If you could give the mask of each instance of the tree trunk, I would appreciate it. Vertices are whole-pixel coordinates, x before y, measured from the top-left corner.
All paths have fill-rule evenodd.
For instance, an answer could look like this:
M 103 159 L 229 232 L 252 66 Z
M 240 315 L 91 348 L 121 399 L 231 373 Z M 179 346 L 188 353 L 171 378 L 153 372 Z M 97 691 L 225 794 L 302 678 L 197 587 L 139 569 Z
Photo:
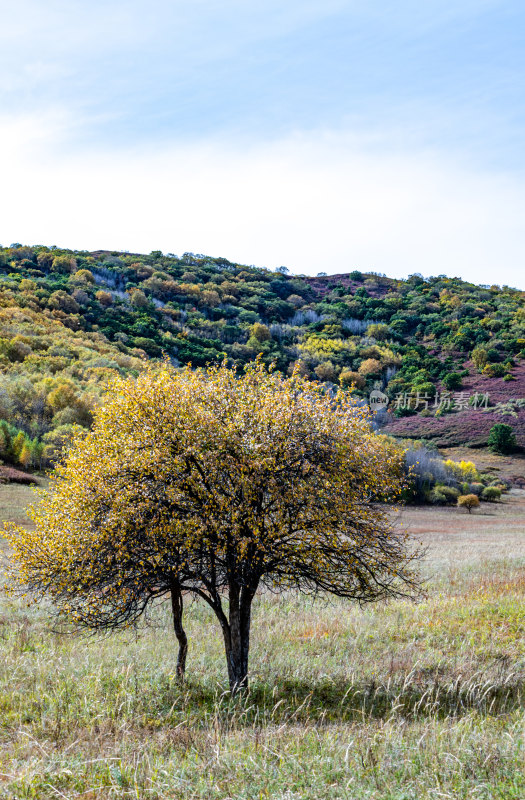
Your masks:
M 182 624 L 183 610 L 183 598 L 179 582 L 174 579 L 171 583 L 171 600 L 173 616 L 173 623 L 174 629 L 179 645 L 176 669 L 177 678 L 181 682 L 184 680 L 188 643 L 186 634 Z
M 229 619 L 227 624 L 223 624 L 223 631 L 230 689 L 233 694 L 248 689 L 248 664 L 250 637 L 251 606 L 255 592 L 244 588 L 240 589 L 232 582 L 229 593 Z

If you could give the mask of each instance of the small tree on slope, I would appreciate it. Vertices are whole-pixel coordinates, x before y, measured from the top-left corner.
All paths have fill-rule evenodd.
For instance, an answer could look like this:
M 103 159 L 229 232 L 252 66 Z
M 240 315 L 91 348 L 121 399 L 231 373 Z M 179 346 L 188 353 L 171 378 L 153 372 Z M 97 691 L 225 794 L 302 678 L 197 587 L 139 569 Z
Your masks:
M 517 446 L 516 436 L 511 426 L 503 423 L 497 423 L 490 430 L 487 444 L 489 449 L 493 452 L 501 454 L 509 454 L 516 450 Z
M 7 532 L 13 548 L 12 585 L 39 597 L 47 596 L 77 625 L 105 631 L 127 626 L 139 618 L 154 598 L 171 593 L 175 629 L 180 643 L 178 672 L 184 674 L 187 643 L 182 624 L 182 594 L 187 591 L 207 602 L 219 620 L 223 633 L 230 686 L 233 692 L 247 684 L 252 599 L 261 586 L 327 593 L 363 602 L 413 594 L 418 582 L 412 565 L 417 554 L 404 533 L 394 530 L 384 501 L 400 494 L 403 485 L 401 456 L 370 429 L 364 411 L 356 409 L 349 394 L 341 393 L 334 401 L 321 387 L 296 375 L 286 379 L 257 362 L 241 376 L 224 366 L 200 371 L 175 371 L 167 365 L 132 379 L 118 381 L 96 415 L 93 430 L 78 436 L 64 463 L 58 467 L 42 503 L 31 511 L 34 530 L 13 527 Z

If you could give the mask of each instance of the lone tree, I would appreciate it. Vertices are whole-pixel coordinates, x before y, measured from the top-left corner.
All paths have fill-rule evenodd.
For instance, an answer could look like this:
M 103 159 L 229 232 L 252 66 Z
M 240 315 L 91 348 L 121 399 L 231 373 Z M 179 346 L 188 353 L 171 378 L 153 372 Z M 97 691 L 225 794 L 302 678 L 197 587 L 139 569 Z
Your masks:
M 200 371 L 177 371 L 166 364 L 134 378 L 117 381 L 96 416 L 93 430 L 79 434 L 64 462 L 56 469 L 50 489 L 31 514 L 34 530 L 13 527 L 7 532 L 13 548 L 12 586 L 40 598 L 46 596 L 78 626 L 108 631 L 133 624 L 156 597 L 171 594 L 174 624 L 179 643 L 178 673 L 184 675 L 187 643 L 182 623 L 183 595 L 188 592 L 206 602 L 217 616 L 223 633 L 231 691 L 247 686 L 248 661 L 252 602 L 259 588 L 325 592 L 364 603 L 385 598 L 412 595 L 417 588 L 416 553 L 406 534 L 393 528 L 385 501 L 398 497 L 403 487 L 402 455 L 370 429 L 365 413 L 342 391 L 335 399 L 320 386 L 294 374 L 290 379 L 268 370 L 259 361 L 240 375 L 224 365 Z
M 470 514 L 473 508 L 477 508 L 480 504 L 480 500 L 476 494 L 470 494 L 466 495 L 458 496 L 457 503 L 458 507 L 462 507 L 467 509 L 469 514 Z

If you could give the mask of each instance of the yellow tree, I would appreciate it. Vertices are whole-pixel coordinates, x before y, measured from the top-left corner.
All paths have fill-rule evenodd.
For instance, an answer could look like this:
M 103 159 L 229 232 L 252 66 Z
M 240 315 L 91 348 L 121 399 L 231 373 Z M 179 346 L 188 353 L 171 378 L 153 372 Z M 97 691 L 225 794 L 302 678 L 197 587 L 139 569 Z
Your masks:
M 11 528 L 7 533 L 13 548 L 12 585 L 40 597 L 47 596 L 78 625 L 96 629 L 113 629 L 132 624 L 154 598 L 170 593 L 179 649 L 178 672 L 183 675 L 187 645 L 182 623 L 182 593 L 189 592 L 207 602 L 219 620 L 223 634 L 231 691 L 247 685 L 251 608 L 258 588 L 291 589 L 314 593 L 325 592 L 362 602 L 412 594 L 418 583 L 412 564 L 417 555 L 404 534 L 392 526 L 387 501 L 398 495 L 403 485 L 401 455 L 370 430 L 365 411 L 356 408 L 349 393 L 342 392 L 335 398 L 297 373 L 287 379 L 255 362 L 241 375 L 223 365 L 199 371 L 176 371 L 167 364 L 132 379 L 118 380 L 96 414 L 93 430 L 79 434 L 63 464 L 56 469 L 51 488 L 31 513 L 34 529 Z

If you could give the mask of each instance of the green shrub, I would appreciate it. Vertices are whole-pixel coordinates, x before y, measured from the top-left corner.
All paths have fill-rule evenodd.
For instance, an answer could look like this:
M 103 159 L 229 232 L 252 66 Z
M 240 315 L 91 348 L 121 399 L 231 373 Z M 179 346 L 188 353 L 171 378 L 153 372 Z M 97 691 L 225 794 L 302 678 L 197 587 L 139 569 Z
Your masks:
M 496 348 L 489 348 L 487 351 L 487 355 L 489 363 L 490 362 L 495 363 L 499 362 L 500 358 L 500 354 Z
M 495 502 L 499 500 L 501 496 L 501 490 L 494 486 L 484 488 L 481 494 L 481 499 L 490 502 Z
M 484 485 L 482 483 L 478 482 L 474 482 L 469 485 L 469 492 L 477 495 L 478 496 L 482 493 L 484 489 Z
M 449 502 L 446 496 L 441 490 L 445 487 L 439 487 L 431 490 L 428 494 L 428 501 L 433 504 L 438 505 L 445 505 Z
M 489 377 L 501 377 L 505 375 L 505 369 L 503 365 L 499 363 L 491 363 L 484 367 L 483 374 Z
M 459 489 L 449 486 L 439 486 L 438 490 L 445 498 L 447 503 L 454 504 L 457 500 L 460 495 Z
M 443 385 L 447 390 L 452 391 L 460 390 L 462 387 L 462 376 L 457 372 L 448 373 L 444 376 L 442 381 Z
M 517 446 L 516 437 L 510 425 L 498 423 L 491 428 L 487 443 L 490 450 L 495 453 L 502 454 L 508 454 L 514 451 Z

